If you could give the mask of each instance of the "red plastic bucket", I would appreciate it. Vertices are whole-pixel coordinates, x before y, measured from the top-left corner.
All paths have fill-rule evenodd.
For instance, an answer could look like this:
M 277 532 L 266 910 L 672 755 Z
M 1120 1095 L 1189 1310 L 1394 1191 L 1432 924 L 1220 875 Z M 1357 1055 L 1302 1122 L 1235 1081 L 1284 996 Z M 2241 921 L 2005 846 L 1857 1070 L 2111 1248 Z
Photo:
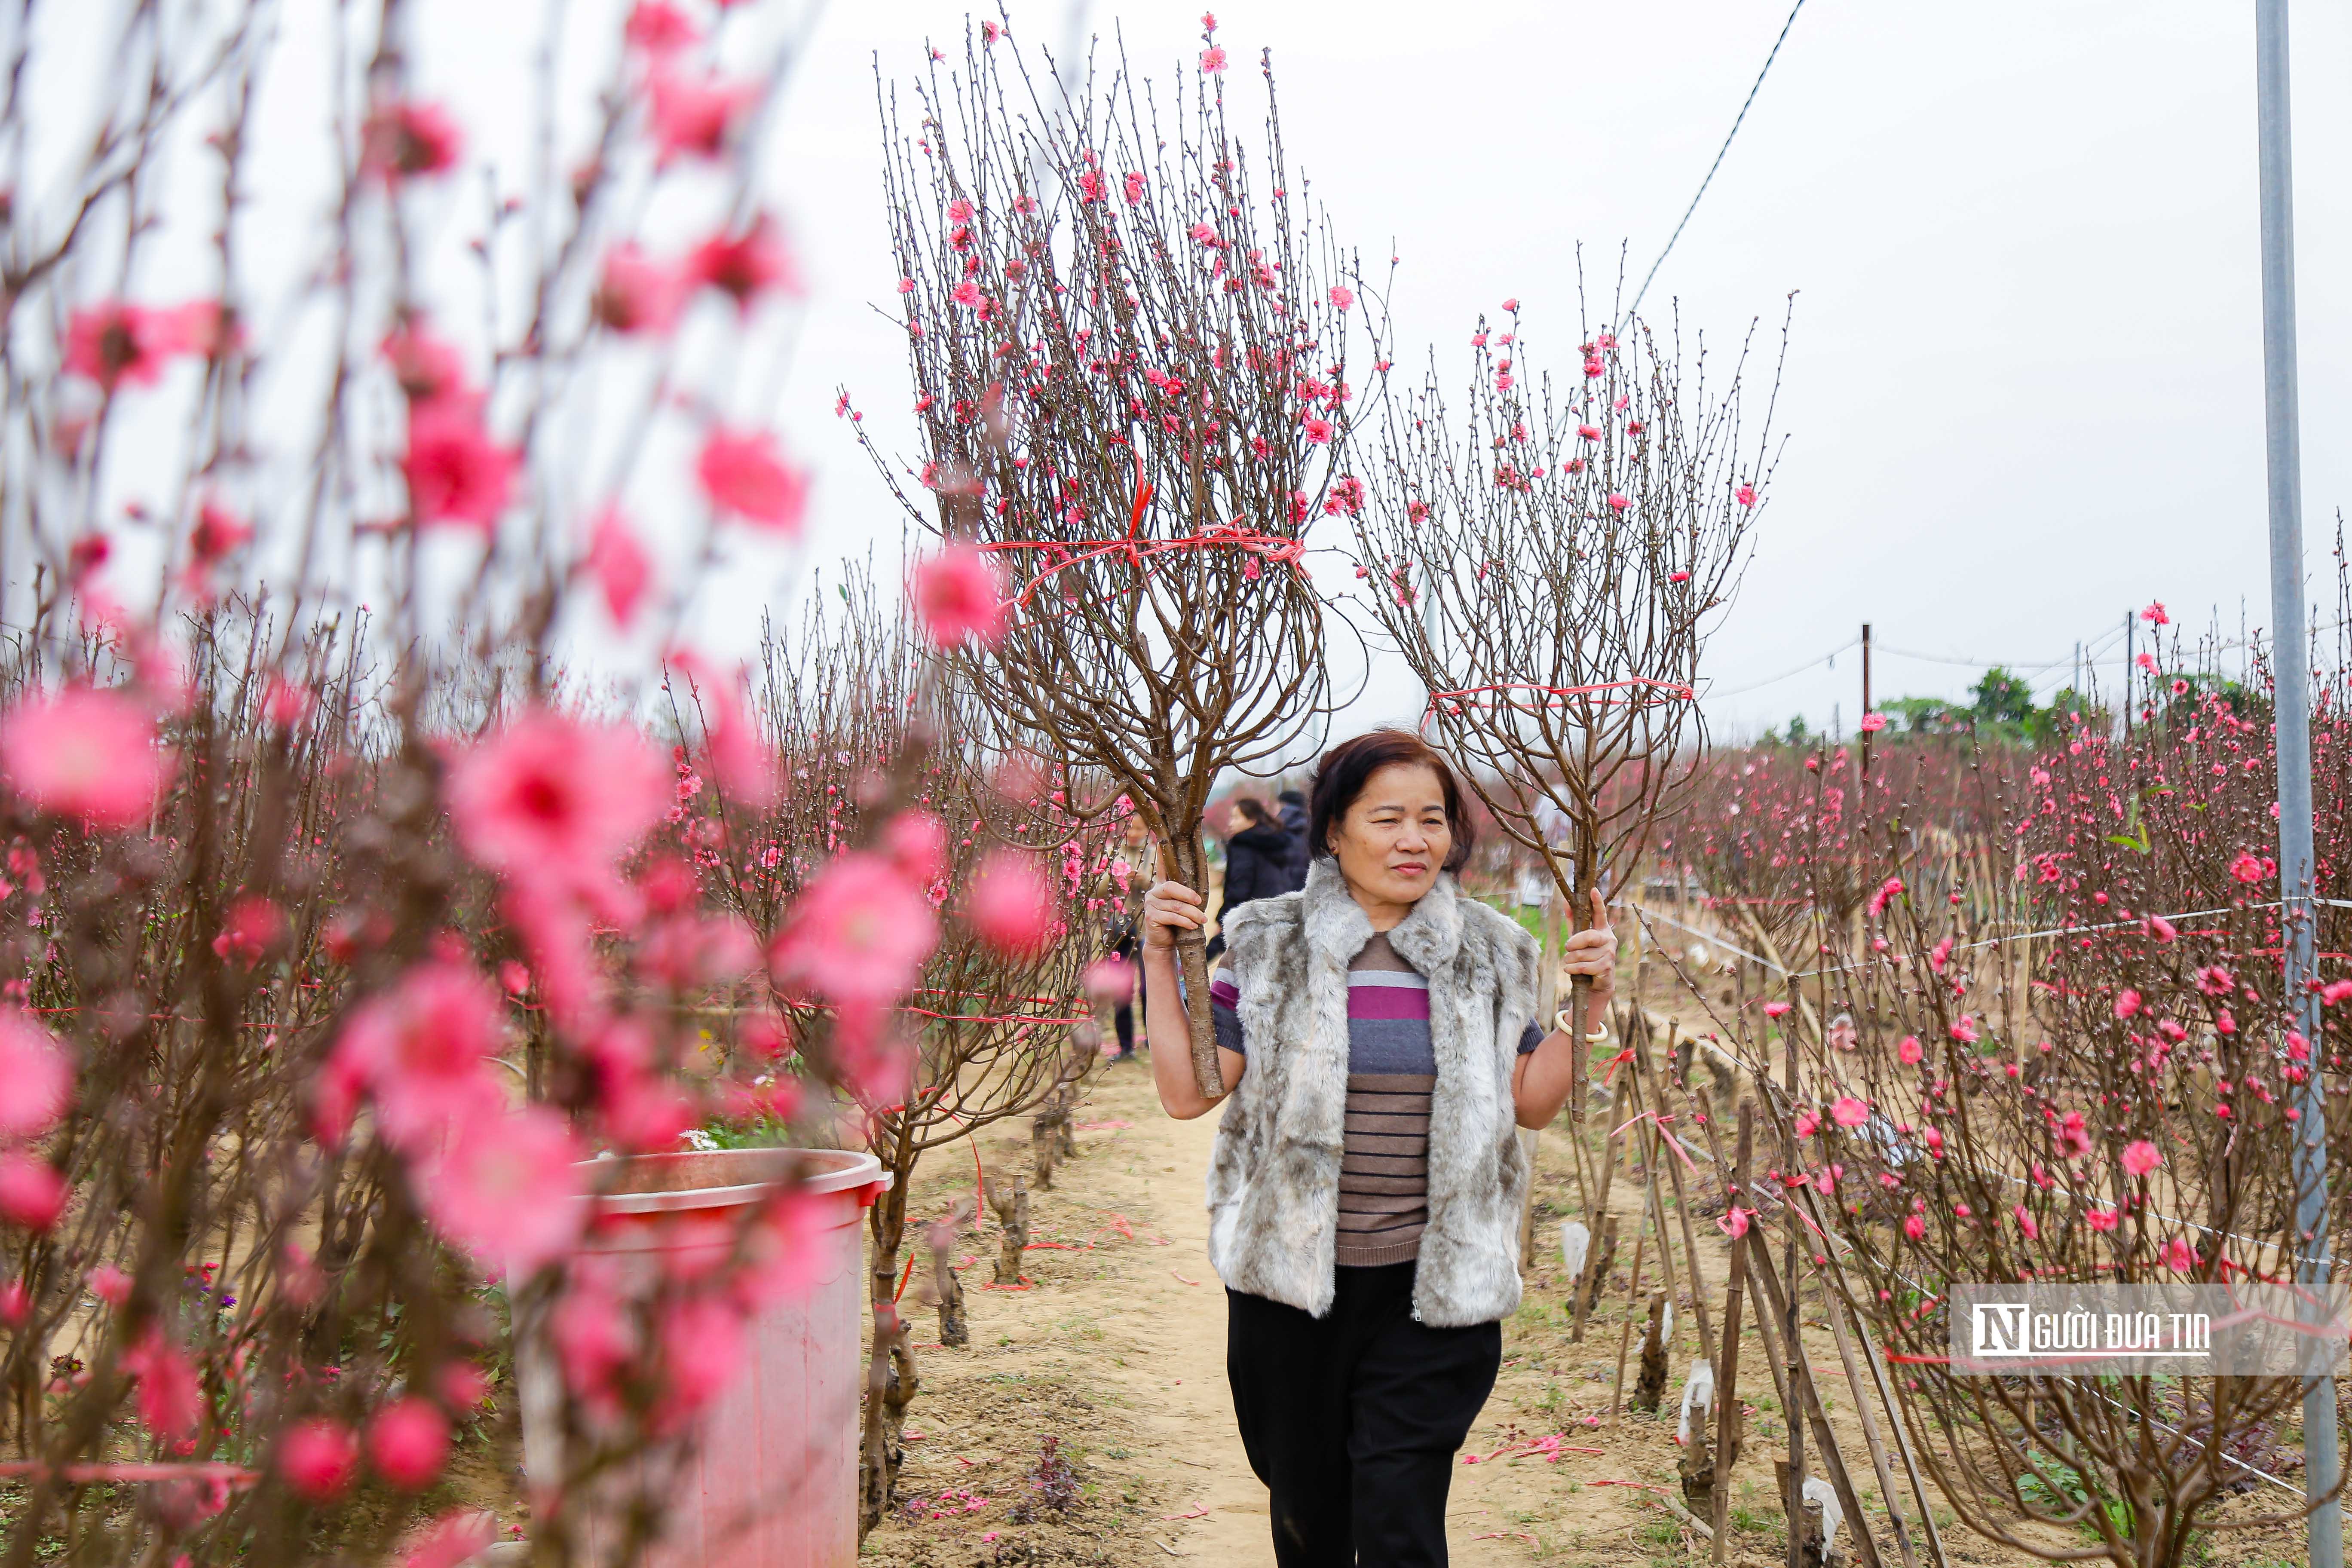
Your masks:
M 877 1160 L 868 1153 L 836 1151 L 752 1149 L 643 1156 L 593 1165 L 599 1220 L 588 1247 L 658 1268 L 663 1255 L 721 1246 L 751 1206 L 797 1167 L 805 1174 L 801 1187 L 823 1205 L 814 1244 L 822 1249 L 813 1289 L 797 1300 L 774 1303 L 748 1322 L 742 1373 L 703 1414 L 694 1458 L 663 1485 L 669 1500 L 664 1537 L 637 1559 L 643 1568 L 849 1568 L 857 1557 L 857 1437 L 861 1398 L 862 1212 L 887 1183 Z M 518 1333 L 518 1369 L 527 1474 L 552 1479 L 562 1474 L 558 1372 L 534 1333 Z M 579 1546 L 585 1563 L 608 1564 L 622 1540 L 618 1525 L 592 1512 Z

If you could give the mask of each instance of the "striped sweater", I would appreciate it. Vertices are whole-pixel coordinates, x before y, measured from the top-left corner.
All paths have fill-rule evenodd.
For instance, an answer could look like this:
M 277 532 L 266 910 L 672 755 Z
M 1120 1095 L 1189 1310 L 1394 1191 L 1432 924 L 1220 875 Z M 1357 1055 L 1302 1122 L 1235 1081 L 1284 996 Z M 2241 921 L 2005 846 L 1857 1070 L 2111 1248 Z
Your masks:
M 1385 934 L 1375 933 L 1349 964 L 1349 1068 L 1334 1262 L 1340 1267 L 1375 1267 L 1413 1260 L 1427 1217 L 1427 1152 L 1431 1096 L 1436 1081 L 1427 980 L 1395 952 Z M 1246 1040 L 1237 1009 L 1238 991 L 1228 971 L 1219 971 L 1210 991 L 1218 1044 L 1246 1057 Z M 1531 1023 L 1518 1043 L 1520 1055 L 1534 1051 L 1544 1037 Z

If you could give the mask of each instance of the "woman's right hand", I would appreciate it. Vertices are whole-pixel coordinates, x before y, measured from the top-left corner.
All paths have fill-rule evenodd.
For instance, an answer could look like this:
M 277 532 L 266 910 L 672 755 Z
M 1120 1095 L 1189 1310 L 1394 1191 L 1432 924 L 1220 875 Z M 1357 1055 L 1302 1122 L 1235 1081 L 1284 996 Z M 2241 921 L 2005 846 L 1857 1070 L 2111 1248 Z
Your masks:
M 1204 929 L 1206 921 L 1205 905 L 1200 893 L 1180 882 L 1166 879 L 1152 885 L 1146 893 L 1141 918 L 1143 947 L 1149 951 L 1165 951 L 1172 949 L 1179 931 Z

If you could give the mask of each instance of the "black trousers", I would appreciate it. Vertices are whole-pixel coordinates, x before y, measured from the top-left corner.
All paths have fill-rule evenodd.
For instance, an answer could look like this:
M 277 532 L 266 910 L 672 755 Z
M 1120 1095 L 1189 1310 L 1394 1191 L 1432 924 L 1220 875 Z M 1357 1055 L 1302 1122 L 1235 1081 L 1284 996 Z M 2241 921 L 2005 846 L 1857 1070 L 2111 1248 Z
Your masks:
M 1241 1436 L 1253 1469 L 1269 1489 L 1275 1553 L 1278 1568 L 1442 1568 L 1448 1561 L 1444 1518 L 1456 1453 L 1493 1387 L 1501 1357 L 1499 1323 L 1439 1330 L 1411 1317 L 1414 1263 L 1382 1267 L 1337 1268 L 1334 1305 L 1323 1320 L 1265 1299 L 1229 1290 L 1228 1370 Z

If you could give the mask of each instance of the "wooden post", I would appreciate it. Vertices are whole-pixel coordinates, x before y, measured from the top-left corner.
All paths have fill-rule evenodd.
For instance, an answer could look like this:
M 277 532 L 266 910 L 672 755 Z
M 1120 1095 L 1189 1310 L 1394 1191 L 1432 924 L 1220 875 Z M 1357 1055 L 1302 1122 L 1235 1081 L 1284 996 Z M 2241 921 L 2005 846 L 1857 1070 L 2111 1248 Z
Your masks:
M 1612 1270 L 1618 1247 L 1620 1223 L 1616 1215 L 1607 1215 L 1601 1220 L 1600 1229 L 1588 1244 L 1585 1271 L 1575 1292 L 1571 1342 L 1581 1342 L 1585 1324 Z
M 1681 1167 L 1681 1161 L 1673 1148 L 1667 1148 L 1666 1166 L 1675 1198 L 1685 1258 L 1691 1273 L 1693 1311 L 1703 1357 L 1713 1367 L 1717 1356 L 1709 1310 L 1705 1297 L 1697 1251 Z M 1663 1115 L 1668 1105 L 1666 1095 L 1649 1064 L 1645 1029 L 1643 1042 L 1635 1048 L 1634 1064 L 1647 1082 L 1649 1097 L 1663 1114 L 1659 1128 L 1662 1140 L 1674 1136 L 1664 1125 Z
M 1738 1379 L 1745 1249 L 1737 1240 L 1732 1247 L 1726 1309 L 1722 1363 L 1717 1370 L 1716 1402 L 1717 1413 L 1712 1522 L 1712 1562 L 1719 1568 L 1724 1562 L 1729 1476 L 1740 1441 L 1743 1419 L 1738 1392 Z M 1752 1150 L 1753 1103 L 1743 1101 L 1740 1110 L 1736 1163 L 1732 1169 L 1728 1195 L 1730 1224 L 1738 1225 L 1738 1211 L 1747 1195 Z
M 1854 1400 L 1858 1417 L 1905 1568 L 1917 1568 L 1906 1523 L 1897 1504 L 1895 1489 L 1881 1434 L 1864 1391 L 1864 1374 L 1859 1366 L 1843 1323 L 1848 1307 L 1842 1291 L 1829 1302 L 1828 1316 L 1843 1367 Z
M 1824 1513 L 1820 1503 L 1803 1499 L 1801 1466 L 1784 1459 L 1775 1459 L 1775 1474 L 1789 1524 L 1790 1562 L 1802 1568 L 1823 1568 L 1825 1559 Z

